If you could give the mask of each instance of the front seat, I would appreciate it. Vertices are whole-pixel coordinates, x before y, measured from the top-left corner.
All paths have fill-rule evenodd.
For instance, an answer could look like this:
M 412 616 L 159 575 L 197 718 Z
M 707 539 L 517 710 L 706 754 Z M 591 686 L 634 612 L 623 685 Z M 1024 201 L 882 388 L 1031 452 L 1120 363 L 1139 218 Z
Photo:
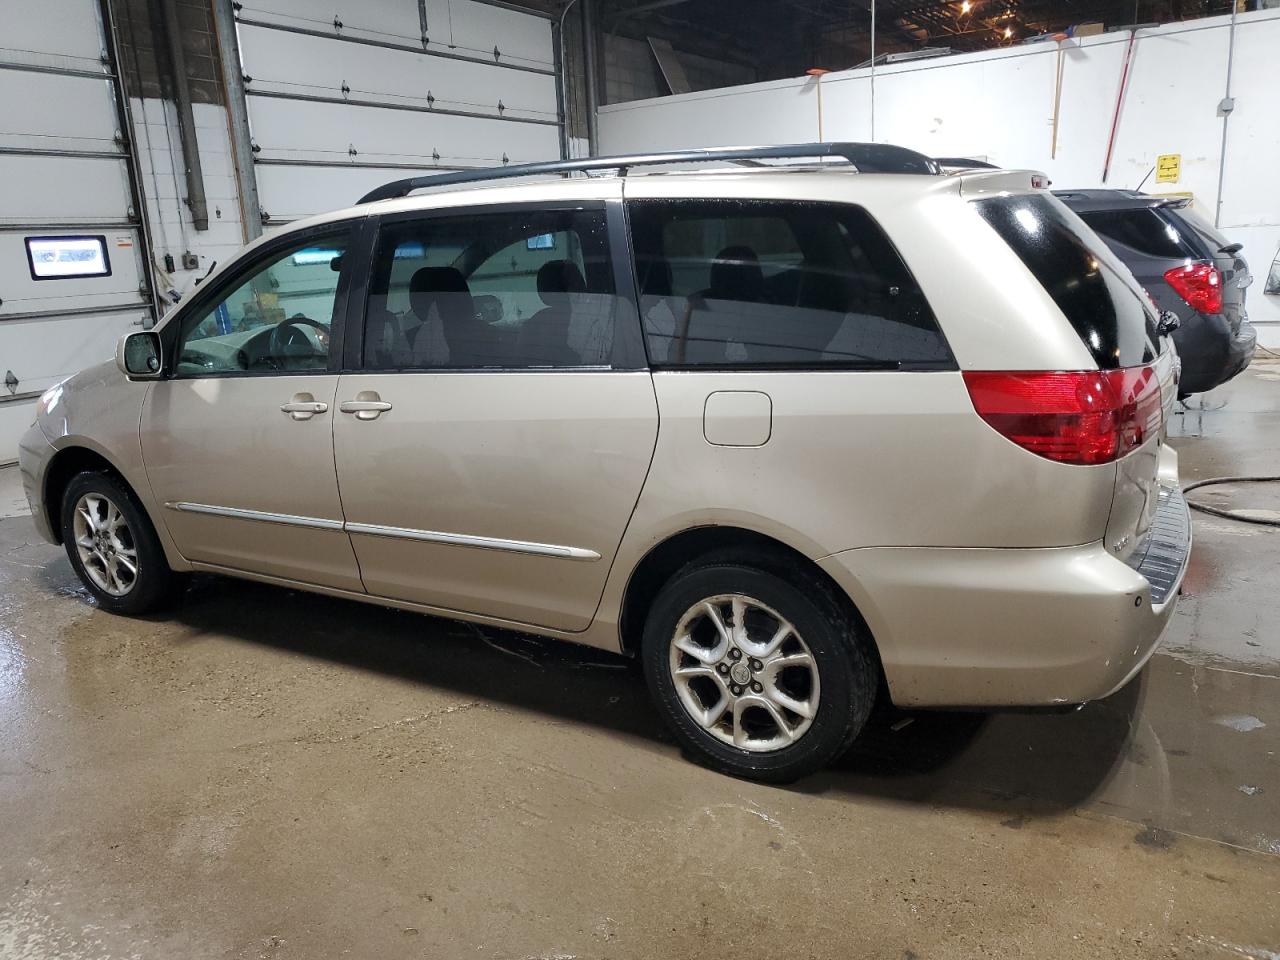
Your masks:
M 582 364 L 582 359 L 569 345 L 570 324 L 572 319 L 573 295 L 584 293 L 586 289 L 585 280 L 577 265 L 568 260 L 552 260 L 542 265 L 537 274 L 536 283 L 539 296 L 545 306 L 526 321 L 521 331 L 520 351 L 523 361 L 532 366 L 573 366 Z
M 422 323 L 411 338 L 415 358 L 426 359 L 425 365 L 447 365 L 453 367 L 473 367 L 490 366 L 500 361 L 496 349 L 497 338 L 491 327 L 477 317 L 475 306 L 466 279 L 460 271 L 452 267 L 424 267 L 414 273 L 410 282 L 410 301 L 413 312 Z

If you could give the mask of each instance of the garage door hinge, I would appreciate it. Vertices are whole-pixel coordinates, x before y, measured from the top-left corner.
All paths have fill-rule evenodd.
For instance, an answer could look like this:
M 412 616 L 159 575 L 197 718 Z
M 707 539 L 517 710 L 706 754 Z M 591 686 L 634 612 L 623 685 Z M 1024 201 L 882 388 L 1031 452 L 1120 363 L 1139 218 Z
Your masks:
M 245 85 L 250 85 L 253 81 L 253 77 L 247 74 L 243 74 L 242 78 Z
M 502 158 L 502 162 L 505 167 L 509 162 L 509 158 L 506 152 L 504 152 Z
M 20 381 L 11 370 L 7 370 L 4 380 L 4 384 L 11 394 L 15 394 Z
M 344 25 L 342 21 L 336 16 L 334 16 L 333 24 L 335 31 L 341 31 Z
M 256 141 L 251 141 L 250 149 L 252 153 L 256 155 L 261 152 L 262 147 L 255 142 Z
M 441 156 L 436 148 L 433 148 L 433 154 L 432 152 L 433 161 L 438 164 L 441 158 Z
M 505 110 L 505 105 L 500 99 L 496 107 L 500 116 L 504 114 Z
M 344 98 L 348 98 L 351 88 L 345 83 L 347 82 L 343 81 L 340 88 L 342 94 Z
M 349 144 L 348 151 L 348 155 L 353 158 L 357 156 L 358 152 L 353 144 Z
M 427 104 L 429 109 L 433 108 L 435 100 L 433 93 L 429 90 L 426 98 Z
M 233 0 L 232 6 L 233 12 L 239 14 L 242 10 L 243 4 L 237 0 Z
M 495 45 L 493 52 L 495 62 L 500 60 L 502 55 L 498 47 Z

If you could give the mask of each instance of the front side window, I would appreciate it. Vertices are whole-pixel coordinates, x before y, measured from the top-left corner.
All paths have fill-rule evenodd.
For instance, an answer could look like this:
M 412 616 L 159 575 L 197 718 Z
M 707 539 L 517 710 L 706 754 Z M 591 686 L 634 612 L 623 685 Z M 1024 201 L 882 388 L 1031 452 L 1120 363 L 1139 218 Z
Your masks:
M 881 229 L 865 210 L 849 205 L 807 201 L 699 200 L 632 200 L 628 209 L 634 242 L 641 314 L 653 367 L 822 367 L 855 369 L 948 368 L 955 364 L 922 291 Z
M 363 351 L 365 369 L 533 369 L 551 367 L 609 367 L 614 365 L 616 318 L 626 303 L 616 295 L 603 210 L 532 210 L 446 215 L 389 222 L 381 228 L 371 271 Z
M 192 377 L 241 372 L 254 373 L 320 371 L 328 369 L 334 348 L 331 332 L 337 303 L 343 258 L 350 234 L 346 229 L 329 237 L 314 238 L 277 253 L 239 277 L 214 301 L 183 319 L 176 354 L 175 376 Z

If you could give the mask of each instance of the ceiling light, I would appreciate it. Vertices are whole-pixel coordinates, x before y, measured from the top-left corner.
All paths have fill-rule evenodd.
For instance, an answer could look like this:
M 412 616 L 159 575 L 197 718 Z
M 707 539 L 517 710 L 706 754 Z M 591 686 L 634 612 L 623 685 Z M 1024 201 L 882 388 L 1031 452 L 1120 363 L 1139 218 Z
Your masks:
M 972 6 L 971 0 L 963 0 L 960 6 L 960 11 L 962 14 L 966 14 L 970 13 Z
M 1012 29 L 1007 27 L 1006 27 L 1003 33 L 1005 39 L 1010 39 L 1012 36 Z

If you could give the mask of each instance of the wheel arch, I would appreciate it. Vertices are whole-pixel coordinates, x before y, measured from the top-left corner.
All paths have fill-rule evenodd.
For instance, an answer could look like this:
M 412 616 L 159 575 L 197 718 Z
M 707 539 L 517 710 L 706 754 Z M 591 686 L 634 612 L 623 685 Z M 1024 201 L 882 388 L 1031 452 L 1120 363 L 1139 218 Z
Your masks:
M 678 571 L 692 563 L 720 554 L 753 565 L 785 578 L 798 567 L 825 584 L 869 639 L 877 669 L 883 675 L 877 641 L 866 619 L 848 592 L 821 566 L 796 548 L 772 536 L 743 527 L 730 525 L 705 525 L 686 529 L 669 536 L 649 549 L 632 571 L 623 594 L 619 620 L 619 641 L 623 654 L 634 655 L 639 651 L 646 613 L 660 590 Z
M 67 486 L 75 476 L 83 472 L 103 472 L 112 476 L 137 496 L 137 491 L 124 474 L 107 456 L 86 446 L 70 445 L 61 448 L 54 455 L 45 471 L 43 495 L 43 504 L 47 520 L 57 542 L 62 544 L 62 502 Z

